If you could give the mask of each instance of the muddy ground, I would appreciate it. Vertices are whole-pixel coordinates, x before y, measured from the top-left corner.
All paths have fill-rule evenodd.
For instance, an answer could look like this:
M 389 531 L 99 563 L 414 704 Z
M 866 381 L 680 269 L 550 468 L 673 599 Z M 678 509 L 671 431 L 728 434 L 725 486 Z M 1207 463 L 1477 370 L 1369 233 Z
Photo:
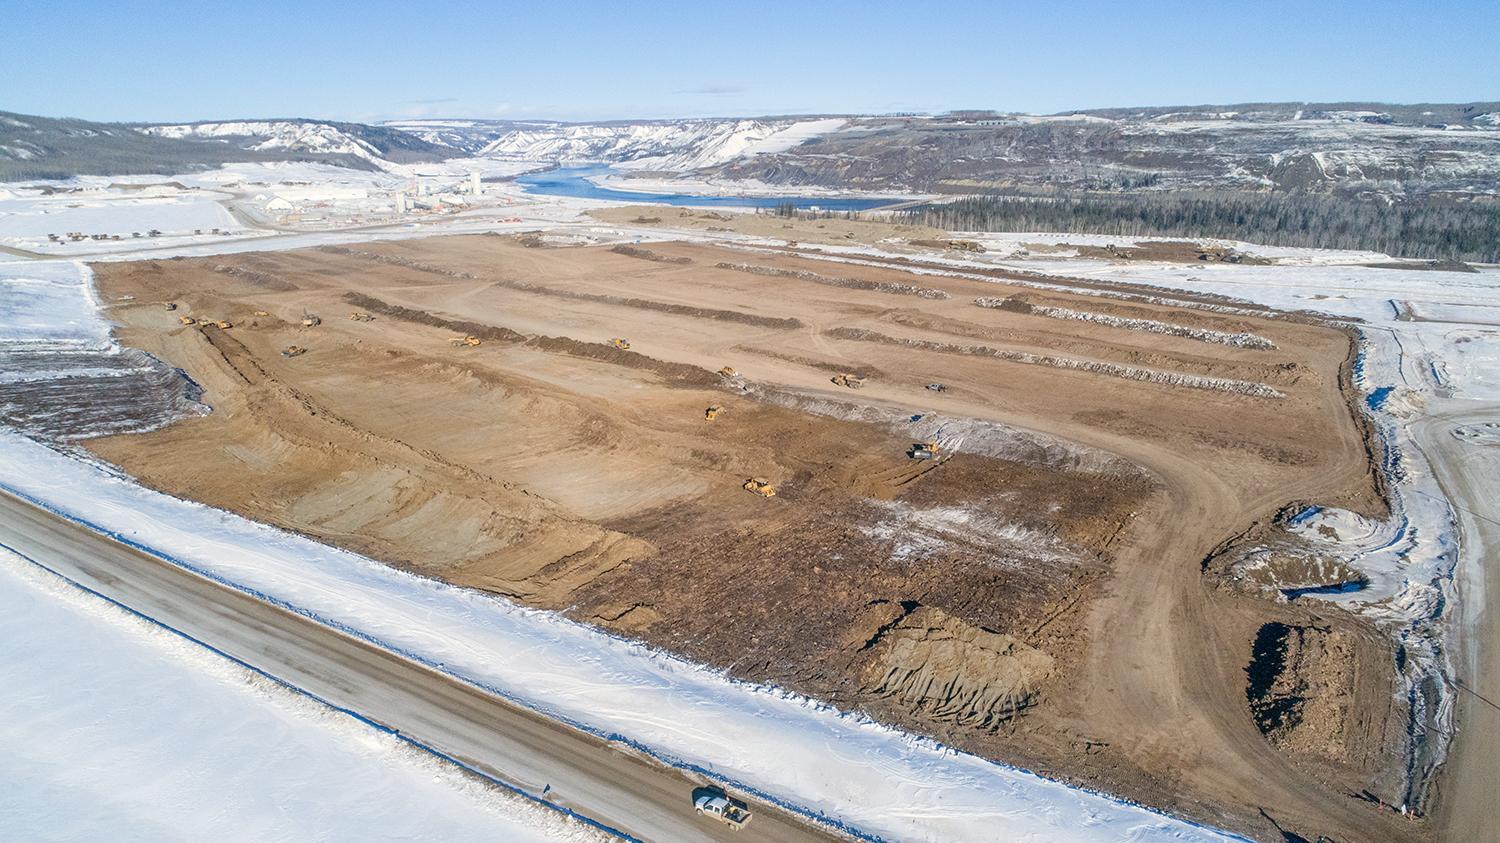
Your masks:
M 830 262 L 819 256 L 664 242 L 633 250 L 528 247 L 506 236 L 470 236 L 94 267 L 122 340 L 188 371 L 215 412 L 153 432 L 91 440 L 88 447 L 156 488 L 231 509 L 419 572 L 565 613 L 758 681 L 771 681 L 971 750 L 1272 840 L 1283 828 L 1311 839 L 1417 839 L 1426 831 L 1358 795 L 1389 788 L 1395 709 L 1385 639 L 1350 619 L 1308 620 L 1309 610 L 1221 587 L 1201 566 L 1213 549 L 1297 499 L 1379 514 L 1383 507 L 1364 436 L 1341 386 L 1352 353 L 1347 333 L 1305 321 L 1069 293 Z M 1284 716 L 1304 666 L 1325 679 L 1291 726 Z M 976 297 L 1023 297 L 1027 307 L 977 307 Z M 912 444 L 936 439 L 940 460 L 911 459 Z M 841 371 L 869 377 L 860 390 L 830 382 Z M 778 490 L 767 499 L 741 487 L 758 476 Z M 178 324 L 181 314 L 233 323 L 231 328 Z M 1263 338 L 1255 348 L 1204 338 L 1230 335 Z M 1139 320 L 1193 330 L 1142 330 Z M 1058 309 L 1111 319 L 1057 318 Z

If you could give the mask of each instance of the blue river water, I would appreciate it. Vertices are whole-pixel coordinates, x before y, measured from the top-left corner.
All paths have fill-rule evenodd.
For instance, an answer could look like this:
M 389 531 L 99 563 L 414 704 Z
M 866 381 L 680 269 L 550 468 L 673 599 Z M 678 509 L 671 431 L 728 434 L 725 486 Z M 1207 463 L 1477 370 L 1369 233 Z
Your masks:
M 897 199 L 780 196 L 776 197 L 712 196 L 678 193 L 653 193 L 615 190 L 598 186 L 590 178 L 608 174 L 612 170 L 607 164 L 558 168 L 543 172 L 517 176 L 516 182 L 532 193 L 616 201 L 684 206 L 716 206 L 762 208 L 772 208 L 790 201 L 799 209 L 817 208 L 828 211 L 859 211 L 898 203 Z

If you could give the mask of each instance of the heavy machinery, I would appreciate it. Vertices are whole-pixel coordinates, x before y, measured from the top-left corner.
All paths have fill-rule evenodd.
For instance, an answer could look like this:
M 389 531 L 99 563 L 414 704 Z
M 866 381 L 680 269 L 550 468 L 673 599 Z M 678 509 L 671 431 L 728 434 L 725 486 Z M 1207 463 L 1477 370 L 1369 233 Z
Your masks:
M 179 323 L 185 326 L 190 326 L 195 324 L 196 320 L 190 316 L 184 315 L 179 317 Z
M 704 414 L 707 421 L 714 421 L 722 410 L 721 405 L 712 405 L 707 407 Z
M 482 345 L 482 340 L 474 336 L 470 335 L 469 336 L 449 338 L 449 344 L 455 347 L 476 347 Z
M 214 322 L 214 326 L 222 330 L 232 329 L 233 325 L 230 321 L 221 319 Z
M 321 320 L 318 316 L 307 313 L 304 309 L 303 317 L 301 321 L 301 325 L 306 328 L 309 328 L 317 326 L 321 324 Z
M 291 358 L 303 355 L 307 352 L 307 348 L 295 345 L 291 345 L 281 350 L 281 355 L 286 358 Z
M 253 312 L 253 316 L 260 317 L 265 317 L 270 315 L 269 311 L 261 310 L 257 310 Z
M 926 387 L 928 390 L 936 392 L 944 392 L 947 388 L 943 383 L 929 383 Z
M 858 389 L 862 387 L 866 379 L 850 373 L 839 373 L 830 379 L 832 383 L 852 389 Z
M 628 339 L 615 337 L 609 340 L 609 344 L 614 347 L 623 350 L 627 350 L 631 348 L 631 344 Z
M 737 376 L 737 371 L 733 368 L 729 366 L 723 366 L 718 372 L 719 375 L 726 378 L 733 378 Z
M 750 478 L 745 481 L 742 487 L 746 490 L 759 495 L 763 497 L 768 498 L 776 496 L 776 491 L 769 481 L 763 478 Z
M 751 812 L 746 802 L 729 796 L 721 787 L 703 787 L 694 791 L 694 807 L 698 814 L 712 817 L 728 825 L 732 830 L 737 831 L 744 827 L 751 820 Z
M 914 443 L 907 453 L 910 458 L 921 460 L 932 460 L 937 458 L 940 447 L 938 441 L 926 441 L 924 442 Z
M 178 307 L 177 303 L 169 301 L 164 303 L 164 309 L 167 311 L 175 311 Z
M 348 318 L 352 321 L 363 322 L 369 322 L 374 321 L 376 317 L 372 314 L 356 311 L 350 313 Z

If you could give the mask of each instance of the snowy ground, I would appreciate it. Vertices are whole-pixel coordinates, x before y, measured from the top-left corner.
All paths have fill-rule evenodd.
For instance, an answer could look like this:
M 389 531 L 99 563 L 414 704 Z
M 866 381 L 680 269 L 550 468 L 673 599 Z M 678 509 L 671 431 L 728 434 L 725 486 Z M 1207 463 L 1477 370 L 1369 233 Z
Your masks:
M 76 193 L 41 195 L 12 191 L 16 198 L 0 199 L 0 245 L 59 257 L 107 248 L 140 248 L 145 245 L 197 243 L 252 236 L 256 233 L 237 222 L 220 202 L 228 196 L 214 193 L 166 188 L 138 191 L 119 188 L 99 187 Z M 82 233 L 86 238 L 74 241 L 66 236 L 71 232 Z M 93 235 L 108 236 L 108 241 L 91 239 Z
M 0 826 L 9 840 L 306 840 L 311 839 L 581 841 L 605 838 L 577 821 L 481 782 L 397 739 L 301 695 L 78 588 L 5 549 L 0 550 L 0 676 L 5 677 L 0 707 Z

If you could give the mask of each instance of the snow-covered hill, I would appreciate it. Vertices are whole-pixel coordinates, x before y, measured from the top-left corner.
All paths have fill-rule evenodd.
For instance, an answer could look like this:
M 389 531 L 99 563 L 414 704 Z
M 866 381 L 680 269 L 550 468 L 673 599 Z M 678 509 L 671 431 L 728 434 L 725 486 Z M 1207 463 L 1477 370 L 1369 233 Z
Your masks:
M 783 152 L 817 136 L 838 130 L 847 122 L 841 118 L 746 118 L 570 124 L 542 122 L 493 122 L 452 120 L 402 121 L 386 124 L 427 141 L 446 145 L 478 156 L 506 159 L 554 161 L 606 161 L 629 167 L 681 171 L 722 164 L 757 154 Z
M 286 152 L 354 156 L 382 169 L 391 162 L 406 163 L 417 160 L 435 160 L 453 153 L 449 150 L 393 128 L 360 124 L 296 120 L 261 120 L 193 123 L 142 127 L 139 131 L 152 136 L 176 139 L 221 139 L 260 152 Z

